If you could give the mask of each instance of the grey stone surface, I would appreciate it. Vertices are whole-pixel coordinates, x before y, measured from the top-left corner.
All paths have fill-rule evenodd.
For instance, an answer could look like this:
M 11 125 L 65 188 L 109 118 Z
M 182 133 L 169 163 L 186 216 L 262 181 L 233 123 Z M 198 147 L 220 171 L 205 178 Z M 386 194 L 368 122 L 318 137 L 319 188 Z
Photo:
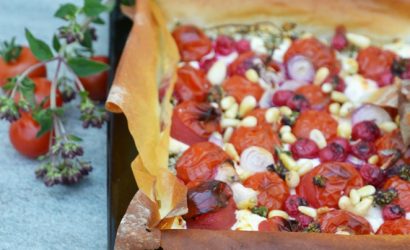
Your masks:
M 85 152 L 84 158 L 92 162 L 94 169 L 89 176 L 76 186 L 57 186 L 48 188 L 40 181 L 35 179 L 34 172 L 39 162 L 24 158 L 15 151 L 8 140 L 8 124 L 0 120 L 0 249 L 107 249 L 106 188 L 107 179 L 106 160 L 106 126 L 101 129 L 92 129 L 84 130 L 78 120 L 79 114 L 72 104 L 67 110 L 66 124 L 68 129 L 82 138 Z M 16 0 L 10 1 L 0 0 L 0 41 L 16 35 L 19 42 L 24 42 L 24 27 L 28 27 L 37 36 L 51 42 L 52 33 L 61 22 L 52 17 L 54 12 L 61 3 L 67 2 L 82 3 L 82 0 L 73 1 L 51 0 Z M 108 54 L 108 26 L 99 29 L 99 41 L 96 48 L 99 54 Z

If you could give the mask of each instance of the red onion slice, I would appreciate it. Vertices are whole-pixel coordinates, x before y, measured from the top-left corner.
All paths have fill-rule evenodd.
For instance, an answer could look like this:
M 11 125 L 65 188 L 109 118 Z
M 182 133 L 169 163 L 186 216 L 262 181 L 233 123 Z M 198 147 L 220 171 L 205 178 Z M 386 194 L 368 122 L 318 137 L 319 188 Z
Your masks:
M 283 82 L 282 82 L 279 88 L 281 90 L 291 90 L 293 91 L 299 88 L 300 87 L 308 84 L 307 82 L 292 80 L 287 80 Z
M 272 103 L 272 98 L 275 91 L 274 89 L 267 89 L 262 96 L 259 101 L 259 107 L 262 108 L 269 108 L 273 106 Z
M 312 82 L 315 75 L 315 70 L 313 65 L 306 57 L 299 55 L 292 57 L 287 63 L 287 72 L 290 78 L 294 80 L 305 82 Z
M 369 121 L 373 121 L 378 124 L 389 121 L 393 121 L 392 120 L 389 114 L 389 113 L 382 108 L 378 106 L 371 104 L 366 104 L 356 109 L 352 114 L 352 124 L 353 126 L 358 123 L 364 121 L 368 120 Z
M 213 132 L 215 133 L 212 133 L 208 140 L 210 142 L 222 148 L 223 148 L 223 143 L 224 145 L 223 139 L 221 134 L 217 132 Z
M 355 166 L 357 167 L 361 167 L 362 165 L 366 163 L 366 162 L 350 154 L 349 154 L 346 160 L 346 162 L 350 163 Z

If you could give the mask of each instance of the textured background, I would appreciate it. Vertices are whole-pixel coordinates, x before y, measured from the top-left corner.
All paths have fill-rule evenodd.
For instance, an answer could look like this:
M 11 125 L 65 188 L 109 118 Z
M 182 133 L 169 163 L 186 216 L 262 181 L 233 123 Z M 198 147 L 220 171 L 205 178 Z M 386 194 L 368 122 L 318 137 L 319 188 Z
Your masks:
M 34 171 L 39 162 L 26 159 L 18 154 L 9 143 L 8 136 L 8 123 L 0 120 L 0 249 L 105 249 L 107 245 L 106 173 L 106 126 L 99 130 L 94 129 L 83 130 L 78 120 L 79 114 L 72 105 L 66 112 L 67 116 L 66 122 L 68 130 L 83 138 L 83 144 L 85 152 L 84 158 L 91 161 L 94 168 L 93 172 L 80 183 L 74 187 L 58 186 L 48 188 L 40 181 L 35 179 Z M 16 36 L 19 42 L 25 43 L 24 34 L 24 27 L 28 28 L 38 37 L 47 41 L 51 41 L 53 32 L 62 22 L 52 17 L 55 11 L 61 3 L 70 2 L 82 4 L 83 0 L 30 0 L 16 0 L 10 1 L 0 0 L 0 41 Z M 108 51 L 108 25 L 98 30 L 99 39 L 96 47 L 97 53 L 106 55 Z

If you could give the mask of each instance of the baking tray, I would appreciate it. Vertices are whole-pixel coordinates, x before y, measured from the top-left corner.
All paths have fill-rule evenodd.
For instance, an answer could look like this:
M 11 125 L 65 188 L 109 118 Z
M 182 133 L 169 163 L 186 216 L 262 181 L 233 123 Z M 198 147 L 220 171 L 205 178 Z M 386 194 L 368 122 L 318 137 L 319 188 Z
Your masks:
M 132 160 L 136 157 L 137 153 L 134 142 L 129 132 L 126 119 L 123 114 L 115 114 L 109 113 L 110 117 L 107 130 L 108 135 L 107 148 L 107 173 L 108 177 L 107 184 L 107 196 L 108 206 L 107 210 L 108 226 L 108 249 L 113 249 L 115 241 L 116 232 L 119 224 L 132 198 L 135 194 L 137 190 L 137 186 L 130 167 Z M 111 69 L 110 72 L 110 84 L 115 74 L 117 64 L 119 60 L 129 32 L 133 23 L 121 13 L 117 4 L 110 16 L 110 23 L 109 52 Z

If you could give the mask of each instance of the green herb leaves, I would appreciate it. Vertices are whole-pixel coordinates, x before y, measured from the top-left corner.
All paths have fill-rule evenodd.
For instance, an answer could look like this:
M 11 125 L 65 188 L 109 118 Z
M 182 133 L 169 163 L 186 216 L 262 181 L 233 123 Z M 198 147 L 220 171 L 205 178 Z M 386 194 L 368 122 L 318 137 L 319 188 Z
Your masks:
M 19 58 L 20 55 L 23 47 L 16 45 L 15 41 L 15 37 L 13 37 L 10 42 L 6 41 L 2 42 L 0 45 L 0 55 L 6 63 L 12 62 L 13 61 Z
M 27 29 L 25 29 L 26 39 L 28 40 L 30 48 L 34 55 L 38 60 L 43 61 L 49 60 L 53 58 L 53 54 L 50 48 L 45 42 L 34 37 L 32 33 Z
M 78 57 L 76 58 L 72 58 L 67 61 L 68 65 L 70 66 L 77 76 L 82 77 L 83 77 L 99 73 L 108 69 L 108 65 L 107 65 L 103 63 L 92 61 L 85 58 Z
M 76 5 L 69 3 L 61 5 L 54 15 L 56 17 L 60 18 L 64 20 L 70 20 L 74 19 L 78 10 L 78 8 Z
M 108 10 L 109 10 L 109 8 L 108 6 L 101 3 L 101 0 L 84 0 L 84 5 L 83 10 L 86 15 L 90 17 L 97 17 L 104 12 Z

